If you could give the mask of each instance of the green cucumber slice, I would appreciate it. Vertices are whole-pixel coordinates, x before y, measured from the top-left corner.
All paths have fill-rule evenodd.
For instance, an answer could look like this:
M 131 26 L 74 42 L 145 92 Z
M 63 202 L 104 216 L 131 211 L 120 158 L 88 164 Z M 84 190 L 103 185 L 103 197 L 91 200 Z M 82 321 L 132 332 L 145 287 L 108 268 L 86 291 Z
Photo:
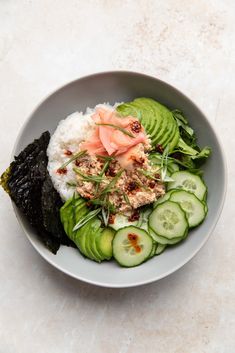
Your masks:
M 201 200 L 205 197 L 207 189 L 204 183 L 201 178 L 197 175 L 194 174 L 187 171 L 179 171 L 172 174 L 171 177 L 174 181 L 168 183 L 168 190 L 175 189 L 181 189 L 190 192 L 194 194 Z
M 128 217 L 122 214 L 116 214 L 115 216 L 112 224 L 109 224 L 109 227 L 114 229 L 115 230 L 119 230 L 121 228 L 129 226 L 137 226 L 139 222 L 140 221 L 136 221 L 130 222 L 128 219 Z
M 186 215 L 188 222 L 190 228 L 195 227 L 201 223 L 202 223 L 205 218 L 206 214 L 205 209 L 205 205 L 193 194 L 183 190 L 177 190 L 179 191 L 174 191 L 170 196 L 170 200 L 179 203 L 179 204 L 186 214 Z
M 180 237 L 172 239 L 168 239 L 164 237 L 160 236 L 157 234 L 149 227 L 148 231 L 150 235 L 154 240 L 155 241 L 160 244 L 165 245 L 172 245 L 176 244 L 184 239 L 184 235 L 183 237 Z
M 184 237 L 185 233 L 188 229 L 188 224 L 187 219 L 185 213 L 180 206 L 176 203 L 168 200 L 158 205 L 149 216 L 149 226 L 153 229 L 155 233 L 168 239 L 172 239 L 177 238 Z
M 114 237 L 113 242 L 113 255 L 116 261 L 122 266 L 127 267 L 131 267 L 139 265 L 149 258 L 152 250 L 153 244 L 152 239 L 147 232 L 134 226 L 129 226 L 131 227 L 126 227 L 119 230 Z
M 157 206 L 158 205 L 168 200 L 169 198 L 170 200 L 170 195 L 171 197 L 172 192 L 176 191 L 178 189 L 173 189 L 169 191 L 164 195 L 158 199 L 154 202 L 153 206 L 154 210 Z
M 153 245 L 152 250 L 149 256 L 149 258 L 153 258 L 151 257 L 155 256 L 157 247 L 158 245 L 158 243 L 154 242 L 153 241 Z
M 159 244 L 158 244 L 155 251 L 155 255 L 159 255 L 165 250 L 166 246 L 167 245 Z
M 168 162 L 167 168 L 170 174 L 175 173 L 173 172 L 179 171 L 179 165 L 176 163 L 172 162 Z

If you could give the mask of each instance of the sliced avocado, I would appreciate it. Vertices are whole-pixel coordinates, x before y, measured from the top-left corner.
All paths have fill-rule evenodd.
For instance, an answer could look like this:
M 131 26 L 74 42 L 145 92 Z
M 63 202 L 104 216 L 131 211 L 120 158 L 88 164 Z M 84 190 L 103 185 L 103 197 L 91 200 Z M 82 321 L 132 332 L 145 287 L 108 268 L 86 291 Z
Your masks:
M 159 137 L 158 142 L 158 143 L 164 147 L 171 141 L 174 136 L 174 135 L 176 131 L 176 124 L 172 123 L 172 120 L 168 125 L 164 132 L 163 132 L 162 136 Z
M 83 255 L 89 258 L 89 256 L 87 252 L 86 247 L 85 240 L 86 242 L 86 236 L 84 227 L 82 227 L 76 232 L 76 236 L 74 241 L 76 245 L 80 251 Z
M 121 105 L 117 107 L 117 111 L 122 115 L 126 116 L 128 115 L 132 115 L 138 118 L 141 122 L 151 139 L 152 145 L 160 144 L 164 147 L 169 146 L 169 150 L 172 151 L 177 144 L 179 139 L 179 133 L 177 124 L 170 110 L 166 107 L 152 99 L 148 98 L 140 97 L 142 98 L 136 98 L 133 102 L 129 102 Z
M 115 232 L 113 229 L 109 228 L 105 228 L 102 233 L 100 238 L 98 240 L 97 246 L 102 255 L 104 256 L 106 260 L 109 260 L 112 256 L 113 251 L 112 248 L 112 243 Z
M 88 243 L 89 249 L 95 259 L 95 261 L 100 262 L 104 260 L 104 258 L 99 252 L 97 249 L 96 244 L 96 238 L 97 236 L 101 236 L 102 231 L 101 228 L 101 224 L 100 220 L 97 219 L 92 225 L 90 229 L 90 231 L 88 235 Z
M 138 117 L 148 134 L 151 134 L 155 126 L 154 111 L 151 107 L 152 106 L 144 106 L 143 102 L 141 100 L 135 99 L 131 104 L 135 107 L 138 112 Z
M 149 135 L 150 135 L 152 139 L 160 129 L 163 123 L 163 116 L 159 112 L 158 106 L 155 104 L 156 102 L 150 98 L 136 98 L 133 103 L 138 104 L 140 108 L 140 109 L 144 109 L 151 112 L 151 114 L 146 114 L 145 117 L 146 117 L 145 122 L 144 120 L 146 126 L 145 128 Z M 152 130 L 148 132 L 148 124 L 152 124 L 153 126 Z

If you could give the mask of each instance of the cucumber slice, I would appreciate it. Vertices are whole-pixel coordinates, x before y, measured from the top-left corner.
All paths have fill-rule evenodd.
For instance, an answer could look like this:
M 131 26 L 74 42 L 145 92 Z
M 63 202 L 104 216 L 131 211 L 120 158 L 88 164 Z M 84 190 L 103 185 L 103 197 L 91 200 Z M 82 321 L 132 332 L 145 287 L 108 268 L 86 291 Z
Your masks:
M 158 200 L 154 202 L 153 206 L 154 210 L 157 206 L 158 205 L 170 199 L 171 194 L 173 194 L 171 193 L 175 191 L 178 189 L 173 189 L 169 191 L 164 195 L 158 199 L 156 199 Z
M 155 256 L 158 244 L 159 243 L 154 242 L 153 245 L 152 250 L 149 256 L 149 258 L 153 258 L 151 257 Z
M 180 171 L 173 173 L 171 176 L 174 181 L 168 183 L 168 190 L 175 189 L 181 189 L 187 191 L 188 191 L 194 194 L 201 200 L 203 200 L 203 199 L 206 194 L 207 189 L 204 183 L 200 177 L 187 171 Z
M 157 234 L 149 227 L 148 231 L 151 237 L 158 243 L 162 245 L 172 245 L 176 244 L 184 239 L 184 235 L 183 237 L 179 237 L 172 239 L 168 239 L 164 237 L 160 236 Z
M 97 246 L 98 250 L 106 260 L 109 260 L 111 258 L 113 254 L 112 243 L 115 232 L 113 229 L 109 228 L 105 228 L 102 233 L 98 240 Z
M 167 245 L 158 244 L 155 251 L 155 255 L 159 255 L 165 250 L 166 246 Z
M 144 230 L 148 231 L 148 221 L 149 215 L 150 215 L 152 211 L 152 207 L 148 207 L 146 208 L 140 212 L 140 216 L 139 221 L 138 221 L 136 226 Z
M 205 210 L 205 206 L 194 194 L 187 192 L 183 190 L 179 190 L 173 192 L 170 197 L 170 201 L 173 201 L 179 203 L 181 207 L 184 211 L 186 215 L 188 222 L 190 228 L 195 227 L 201 223 L 205 218 L 206 214 Z
M 139 225 L 139 221 L 135 221 L 131 222 L 129 221 L 127 216 L 120 214 L 116 214 L 114 219 L 114 223 L 110 224 L 109 223 L 109 228 L 110 227 L 117 231 L 118 230 L 125 227 L 130 226 L 135 226 Z
M 171 174 L 177 171 L 179 171 L 179 165 L 177 163 L 171 162 L 169 163 L 168 164 L 167 168 L 168 170 Z
M 149 258 L 152 250 L 153 244 L 152 239 L 147 232 L 134 226 L 129 226 L 131 227 L 126 227 L 119 230 L 114 237 L 113 244 L 113 255 L 116 261 L 122 266 L 127 267 L 131 267 L 139 265 Z
M 204 200 L 203 204 L 204 202 L 204 209 L 207 216 L 208 210 L 208 206 L 206 202 Z
M 168 239 L 172 239 L 177 238 L 184 237 L 185 233 L 188 229 L 188 224 L 187 219 L 185 213 L 182 209 L 177 203 L 170 201 L 166 201 L 162 203 L 155 208 L 149 217 L 149 225 L 155 232 L 155 233 Z

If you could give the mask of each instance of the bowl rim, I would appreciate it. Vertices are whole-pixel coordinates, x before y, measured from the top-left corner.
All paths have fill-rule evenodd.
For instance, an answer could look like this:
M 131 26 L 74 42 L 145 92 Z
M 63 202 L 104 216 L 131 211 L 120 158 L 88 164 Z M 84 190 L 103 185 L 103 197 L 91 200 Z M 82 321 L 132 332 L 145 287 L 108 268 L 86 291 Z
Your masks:
M 218 222 L 224 205 L 227 189 L 228 175 L 227 162 L 222 142 L 215 128 L 211 123 L 200 107 L 192 101 L 189 97 L 176 87 L 156 77 L 135 71 L 123 70 L 111 70 L 109 71 L 103 71 L 79 77 L 60 86 L 44 97 L 36 106 L 26 119 L 19 130 L 11 154 L 11 161 L 14 158 L 17 146 L 20 140 L 24 130 L 28 123 L 39 108 L 44 103 L 60 91 L 73 84 L 80 81 L 106 75 L 118 75 L 116 74 L 137 75 L 149 79 L 153 79 L 164 85 L 168 88 L 175 91 L 179 95 L 188 100 L 190 104 L 199 111 L 199 112 L 205 119 L 216 138 L 222 156 L 223 168 L 222 168 L 224 179 L 221 202 L 214 217 L 214 219 L 203 241 L 196 247 L 194 251 L 177 265 L 170 270 L 163 273 L 162 275 L 154 277 L 145 281 L 141 280 L 134 283 L 126 284 L 127 283 L 112 284 L 88 279 L 74 274 L 55 263 L 49 258 L 46 255 L 34 242 L 26 227 L 25 227 L 18 209 L 12 200 L 13 209 L 19 224 L 32 246 L 41 256 L 45 261 L 58 270 L 75 279 L 93 285 L 106 288 L 130 288 L 149 284 L 164 278 L 177 271 L 190 261 L 200 250 L 207 242 Z

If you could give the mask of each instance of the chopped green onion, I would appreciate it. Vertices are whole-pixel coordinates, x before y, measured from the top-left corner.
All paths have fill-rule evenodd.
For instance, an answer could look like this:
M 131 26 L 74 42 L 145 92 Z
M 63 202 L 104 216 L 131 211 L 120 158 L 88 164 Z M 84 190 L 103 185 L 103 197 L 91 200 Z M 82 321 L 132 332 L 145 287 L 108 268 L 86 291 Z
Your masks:
M 84 225 L 93 218 L 99 214 L 102 209 L 101 207 L 97 209 L 90 212 L 79 220 L 79 222 L 74 226 L 73 231 L 75 231 L 82 227 Z
M 129 136 L 130 137 L 134 138 L 135 136 L 131 133 L 125 129 L 113 124 L 100 123 L 96 123 L 96 125 L 101 126 L 109 126 L 114 128 L 120 131 L 124 134 Z
M 67 182 L 67 184 L 66 182 L 67 186 L 71 187 L 75 187 L 78 185 L 74 182 Z
M 155 180 L 160 180 L 157 178 L 151 173 L 145 170 L 141 169 L 137 169 L 139 172 L 148 178 Z
M 103 176 L 105 172 L 108 168 L 110 163 L 110 160 L 106 160 L 106 161 L 99 175 L 100 177 L 104 177 Z M 95 192 L 95 194 L 98 192 L 99 184 L 98 182 L 96 185 Z
M 88 151 L 81 151 L 79 152 L 74 155 L 67 161 L 63 164 L 61 166 L 59 169 L 63 169 L 69 164 L 73 161 L 84 156 L 87 152 Z
M 114 159 L 114 157 L 110 156 L 105 156 L 96 154 L 96 157 L 102 159 L 106 160 L 110 160 L 110 161 Z
M 130 201 L 128 196 L 124 191 L 123 196 L 123 197 L 126 203 L 130 206 L 131 206 Z
M 108 226 L 110 211 L 108 207 L 107 212 L 104 206 L 101 211 L 102 216 L 104 224 L 106 227 Z
M 82 178 L 84 181 L 93 182 L 99 183 L 103 180 L 102 176 L 96 175 L 87 175 L 82 173 L 78 168 L 74 167 L 73 169 L 75 173 L 82 177 Z
M 124 171 L 124 169 L 121 169 L 111 181 L 101 192 L 99 195 L 101 195 L 109 193 L 110 191 L 115 185 L 117 181 L 120 177 L 121 175 Z

